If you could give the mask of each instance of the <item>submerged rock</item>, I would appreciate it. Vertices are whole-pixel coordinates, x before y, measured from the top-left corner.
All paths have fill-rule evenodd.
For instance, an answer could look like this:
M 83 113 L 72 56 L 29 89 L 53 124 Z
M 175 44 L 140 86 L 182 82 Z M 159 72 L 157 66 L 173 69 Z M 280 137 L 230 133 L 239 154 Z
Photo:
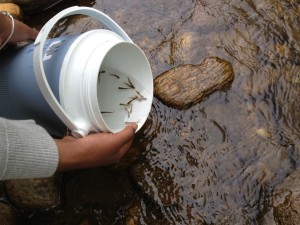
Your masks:
M 128 169 L 129 167 L 133 165 L 135 161 L 137 161 L 140 156 L 140 154 L 142 151 L 142 149 L 137 146 L 132 146 L 120 161 L 116 163 L 106 167 L 112 171 L 124 171 Z
M 137 201 L 127 209 L 127 214 L 121 224 L 132 225 L 138 225 L 142 224 L 157 225 L 155 224 L 164 225 L 171 225 L 172 223 L 170 222 L 161 215 L 162 213 L 154 207 L 153 208 L 153 203 L 151 206 L 147 205 L 147 212 L 144 211 L 145 206 L 141 205 L 144 204 L 148 204 L 144 202 L 141 203 L 141 199 L 138 200 L 140 201 Z
M 44 10 L 61 2 L 63 1 L 61 0 L 46 0 L 48 1 L 42 0 L 44 1 L 38 0 L 0 0 L 0 3 L 13 3 L 18 5 L 21 6 L 22 9 L 27 12 L 31 12 Z
M 0 202 L 0 224 L 3 225 L 16 225 L 17 223 L 17 214 L 15 210 L 8 204 L 4 202 Z
M 159 168 L 153 168 L 143 163 L 141 163 L 133 166 L 131 170 L 131 175 L 133 179 L 137 185 L 141 190 L 144 193 L 156 202 L 160 203 L 165 206 L 170 206 L 178 203 L 180 198 L 179 191 L 173 181 L 171 174 L 167 171 L 165 171 Z M 150 183 L 149 180 L 153 180 Z
M 272 136 L 272 135 L 268 130 L 264 128 L 259 128 L 261 129 L 256 130 L 256 134 L 264 138 L 271 138 Z
M 11 180 L 4 181 L 4 186 L 9 199 L 12 204 L 18 208 L 26 211 L 38 209 L 47 209 L 52 208 L 58 205 L 60 201 L 59 179 L 57 175 L 55 175 L 49 178 L 37 179 Z
M 208 57 L 203 60 L 201 64 L 197 65 L 185 65 L 174 68 L 156 77 L 154 84 L 155 88 L 154 95 L 166 105 L 179 109 L 186 109 L 198 103 L 213 92 L 221 90 L 233 80 L 234 74 L 231 64 L 217 57 Z
M 81 171 L 69 180 L 66 184 L 66 199 L 69 205 L 73 207 L 78 207 L 83 205 L 87 206 L 94 205 L 98 205 L 106 208 L 112 211 L 135 197 L 135 194 L 132 186 L 128 179 L 128 173 L 114 173 L 107 170 L 101 167 L 100 167 L 98 168 L 89 169 Z
M 289 176 L 280 184 L 275 188 L 273 196 L 274 205 L 274 209 L 273 213 L 277 225 L 298 225 L 300 220 L 300 185 L 299 187 L 300 181 L 300 170 L 297 170 Z

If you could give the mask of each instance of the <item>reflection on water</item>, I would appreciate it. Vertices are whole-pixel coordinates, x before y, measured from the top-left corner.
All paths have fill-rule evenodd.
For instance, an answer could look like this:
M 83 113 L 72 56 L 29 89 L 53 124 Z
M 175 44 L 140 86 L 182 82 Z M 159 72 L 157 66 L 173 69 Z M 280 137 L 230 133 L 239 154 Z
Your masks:
M 299 3 L 266 1 L 260 2 L 242 1 L 200 1 L 204 10 L 218 25 L 214 27 L 225 27 L 209 34 L 218 36 L 218 41 L 213 44 L 219 47 L 213 51 L 213 55 L 222 55 L 234 65 L 236 76 L 231 88 L 225 93 L 216 93 L 204 102 L 188 110 L 179 112 L 165 107 L 158 102 L 154 102 L 154 110 L 159 121 L 152 124 L 152 133 L 159 133 L 154 138 L 150 135 L 151 139 L 145 138 L 148 143 L 144 159 L 153 166 L 162 168 L 170 173 L 180 193 L 180 208 L 177 212 L 185 223 L 193 223 L 200 214 L 207 223 L 222 224 L 257 224 L 268 206 L 271 206 L 270 197 L 273 187 L 298 166 L 299 162 L 299 114 L 297 100 L 299 96 L 299 46 L 297 41 L 299 36 Z M 191 22 L 187 27 L 196 30 L 195 24 Z M 173 216 L 165 211 L 171 221 Z M 211 54 L 213 48 L 207 48 Z
M 143 178 L 152 194 L 157 212 L 151 211 L 152 203 L 143 198 L 141 202 L 141 213 L 140 224 L 149 224 L 145 218 L 152 217 L 153 222 L 163 218 L 164 224 L 198 224 L 202 221 L 208 224 L 261 224 L 265 214 L 272 205 L 270 196 L 275 185 L 279 183 L 292 171 L 299 166 L 300 107 L 298 101 L 300 94 L 300 56 L 299 52 L 300 26 L 300 8 L 299 1 L 247 0 L 243 1 L 183 0 L 162 1 L 152 0 L 145 1 L 133 0 L 99 0 L 94 2 L 81 0 L 82 5 L 92 6 L 107 13 L 119 23 L 145 52 L 151 63 L 155 77 L 164 71 L 181 64 L 198 63 L 206 56 L 218 56 L 232 63 L 235 73 L 235 79 L 230 88 L 223 92 L 214 93 L 203 102 L 187 110 L 180 111 L 170 108 L 155 100 L 151 114 L 146 125 L 139 133 L 136 142 L 145 146 L 140 162 L 148 168 Z M 173 185 L 162 185 L 166 175 Z M 63 31 L 68 33 L 74 26 Z M 75 28 L 81 30 L 80 22 Z

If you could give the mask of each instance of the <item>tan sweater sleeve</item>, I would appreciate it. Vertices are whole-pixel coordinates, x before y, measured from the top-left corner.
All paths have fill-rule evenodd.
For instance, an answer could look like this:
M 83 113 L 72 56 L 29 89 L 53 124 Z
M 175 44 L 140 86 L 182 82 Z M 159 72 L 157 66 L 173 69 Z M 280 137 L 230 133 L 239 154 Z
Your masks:
M 11 179 L 36 178 L 47 177 L 51 176 L 56 171 L 58 163 L 58 150 L 56 145 L 52 138 L 43 128 L 39 126 L 32 120 L 21 121 L 9 120 L 0 117 L 0 180 Z

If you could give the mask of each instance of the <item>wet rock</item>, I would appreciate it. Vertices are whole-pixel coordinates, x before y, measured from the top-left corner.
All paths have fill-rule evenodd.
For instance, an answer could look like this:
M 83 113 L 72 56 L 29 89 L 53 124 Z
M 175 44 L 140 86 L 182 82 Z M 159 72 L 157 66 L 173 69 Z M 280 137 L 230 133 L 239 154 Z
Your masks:
M 120 224 L 133 225 L 138 225 L 142 224 L 155 225 L 157 224 L 162 225 L 168 225 L 172 224 L 171 222 L 164 218 L 163 214 L 159 208 L 154 204 L 148 201 L 141 198 L 138 198 L 126 208 L 126 214 L 127 214 L 121 222 L 120 220 Z M 145 211 L 145 205 L 147 209 Z
M 109 214 L 109 212 L 104 211 L 100 208 L 95 207 L 89 208 L 78 207 L 76 208 L 67 208 L 61 207 L 54 210 L 39 212 L 35 213 L 30 216 L 30 225 L 90 225 L 109 224 L 113 224 L 116 216 L 115 214 Z M 114 219 L 107 218 L 107 215 L 109 215 Z
M 128 214 L 125 218 L 125 223 L 123 224 L 130 225 L 138 225 L 139 223 L 139 221 L 142 215 L 141 209 L 140 205 L 136 204 L 129 208 L 128 213 Z
M 171 174 L 167 171 L 162 170 L 164 169 L 158 168 L 153 168 L 143 163 L 141 163 L 133 166 L 130 172 L 133 179 L 137 185 L 142 191 L 144 193 L 156 202 L 165 206 L 170 206 L 178 203 L 180 198 L 178 189 L 174 183 Z
M 273 212 L 276 224 L 281 225 L 298 225 L 300 220 L 300 185 L 299 187 L 300 181 L 300 170 L 297 170 L 290 175 L 280 184 L 276 187 L 273 194 L 274 208 Z
M 122 204 L 134 198 L 135 194 L 132 186 L 129 181 L 127 173 L 115 173 L 108 171 L 101 167 L 99 168 L 90 169 L 81 171 L 66 183 L 66 200 L 70 206 L 74 207 L 94 205 L 96 204 L 106 208 L 113 209 L 117 208 Z
M 117 163 L 107 167 L 109 170 L 116 171 L 121 171 L 126 170 L 135 163 L 140 156 L 142 150 L 138 147 L 136 146 L 132 146 L 121 160 Z
M 126 217 L 125 222 L 124 224 L 129 225 L 138 225 L 143 224 L 142 221 L 146 220 L 144 219 L 142 213 L 142 208 L 138 206 L 138 207 L 136 206 L 129 209 L 129 215 L 130 216 Z M 165 219 L 161 218 L 146 218 L 147 223 L 145 224 L 153 225 L 157 224 L 164 225 L 170 225 L 172 224 Z
M 300 82 L 300 66 L 298 65 L 294 65 L 290 63 L 286 63 L 286 64 L 282 66 L 281 71 L 284 71 L 283 75 L 286 81 L 292 84 L 292 85 L 296 85 L 293 87 L 293 89 L 297 87 L 296 86 L 299 86 Z M 292 92 L 292 89 L 291 90 Z
M 97 221 L 94 220 L 89 218 L 84 218 L 83 221 L 82 219 L 78 225 L 94 225 L 98 224 Z
M 182 30 L 184 31 L 179 30 L 178 32 L 171 41 L 170 45 L 169 63 L 173 65 L 196 64 L 201 63 L 202 59 L 207 56 L 210 49 L 215 48 L 213 42 L 217 40 L 218 36 L 216 32 L 209 32 L 208 34 L 204 34 L 198 31 L 192 31 Z M 165 55 L 161 57 L 166 57 L 166 53 Z M 222 29 L 221 27 L 218 29 Z
M 279 44 L 275 45 L 275 50 L 279 55 L 280 59 L 286 63 L 290 63 L 292 64 L 299 65 L 300 63 L 300 59 L 299 54 L 296 49 L 292 48 L 291 48 L 286 44 Z
M 21 6 L 22 9 L 27 12 L 31 12 L 44 10 L 61 2 L 63 1 L 61 0 L 49 0 L 45 1 L 35 0 L 0 0 L 0 3 L 13 3 L 18 5 Z
M 0 224 L 3 225 L 17 225 L 18 222 L 17 215 L 16 211 L 8 204 L 4 202 L 0 202 Z
M 256 134 L 262 137 L 268 139 L 266 138 L 271 138 L 272 136 L 271 132 L 264 128 L 259 128 L 261 129 L 256 130 Z
M 5 191 L 9 198 L 11 203 L 18 208 L 27 211 L 34 210 L 47 209 L 52 208 L 58 205 L 60 201 L 59 176 L 55 175 L 49 178 L 37 179 L 11 180 L 8 180 L 4 182 Z
M 19 20 L 21 21 L 23 17 L 22 15 L 23 15 L 21 8 L 17 5 L 12 3 L 0 3 L 0 11 L 6 11 L 10 13 L 14 18 Z
M 234 74 L 231 64 L 217 57 L 208 57 L 202 61 L 202 63 L 198 65 L 185 65 L 174 68 L 156 77 L 154 83 L 155 89 L 153 94 L 166 105 L 179 109 L 186 109 L 200 102 L 211 93 L 221 90 L 233 80 Z

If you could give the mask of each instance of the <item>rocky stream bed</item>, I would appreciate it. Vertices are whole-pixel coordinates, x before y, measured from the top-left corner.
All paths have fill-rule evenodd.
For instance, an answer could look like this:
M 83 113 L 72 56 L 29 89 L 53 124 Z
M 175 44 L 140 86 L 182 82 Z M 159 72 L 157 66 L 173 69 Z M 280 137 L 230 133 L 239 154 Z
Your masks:
M 2 182 L 0 190 L 0 224 L 7 225 L 25 224 L 64 225 L 124 224 L 155 224 L 278 225 L 298 225 L 300 221 L 300 172 L 299 168 L 300 138 L 300 108 L 298 99 L 300 95 L 300 1 L 246 0 L 219 1 L 215 0 L 174 0 L 166 1 L 118 0 L 38 1 L 29 0 L 19 1 L 0 0 L 0 10 L 8 10 L 16 17 L 38 29 L 49 19 L 62 9 L 74 5 L 94 7 L 110 15 L 144 51 L 150 62 L 153 72 L 155 88 L 155 97 L 150 115 L 142 130 L 138 132 L 133 146 L 121 162 L 111 166 L 57 174 L 48 179 L 11 180 Z M 76 16 L 61 22 L 52 32 L 52 36 L 65 35 L 103 27 L 89 18 Z

